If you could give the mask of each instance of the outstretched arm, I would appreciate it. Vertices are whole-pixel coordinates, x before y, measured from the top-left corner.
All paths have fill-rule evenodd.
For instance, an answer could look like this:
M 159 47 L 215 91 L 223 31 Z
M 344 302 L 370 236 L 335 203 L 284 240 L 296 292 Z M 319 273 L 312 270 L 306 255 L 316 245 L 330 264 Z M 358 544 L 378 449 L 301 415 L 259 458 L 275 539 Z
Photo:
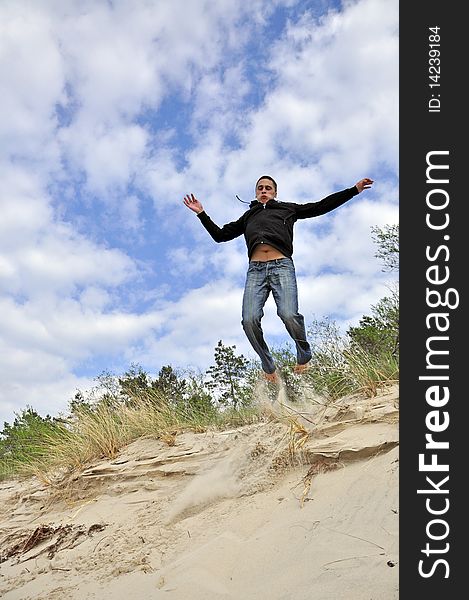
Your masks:
M 204 211 L 203 205 L 201 204 L 199 200 L 197 200 L 193 193 L 185 196 L 183 201 L 186 206 L 197 214 L 199 214 Z
M 334 193 L 317 202 L 312 202 L 304 204 L 296 204 L 296 218 L 301 219 L 322 215 L 334 210 L 349 200 L 354 196 L 371 187 L 373 180 L 369 178 L 363 178 L 356 183 L 353 187 Z
M 196 213 L 202 224 L 216 242 L 222 242 L 229 241 L 241 235 L 244 231 L 244 222 L 242 217 L 236 221 L 227 224 L 220 228 L 219 226 L 214 223 L 206 213 L 203 206 L 192 193 L 186 195 L 183 200 L 184 204 L 191 210 Z

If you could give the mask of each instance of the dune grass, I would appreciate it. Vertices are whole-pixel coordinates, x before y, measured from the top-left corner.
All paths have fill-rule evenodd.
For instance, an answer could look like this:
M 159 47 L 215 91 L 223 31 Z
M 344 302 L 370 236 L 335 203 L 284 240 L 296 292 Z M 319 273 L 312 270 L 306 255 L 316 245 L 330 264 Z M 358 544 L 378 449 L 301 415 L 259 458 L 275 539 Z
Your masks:
M 45 419 L 24 410 L 22 427 L 10 428 L 6 439 L 0 439 L 0 479 L 35 475 L 48 485 L 66 475 L 78 472 L 96 460 L 115 458 L 123 447 L 140 438 L 148 437 L 160 440 L 170 445 L 174 444 L 179 433 L 186 431 L 202 432 L 211 429 L 223 429 L 241 426 L 275 418 L 274 413 L 266 412 L 254 397 L 256 393 L 253 386 L 251 402 L 244 405 L 216 407 L 215 402 L 181 401 L 150 386 L 126 388 L 126 397 L 105 395 L 96 402 L 78 404 L 67 419 Z M 375 396 L 380 388 L 397 381 L 399 373 L 397 358 L 388 353 L 379 355 L 367 353 L 359 347 L 347 345 L 340 348 L 335 344 L 329 348 L 323 345 L 313 356 L 312 366 L 306 374 L 300 376 L 302 384 L 333 401 L 352 393 L 361 393 L 368 397 Z M 294 401 L 298 385 L 291 367 L 295 360 L 287 353 L 279 365 L 287 385 L 289 398 Z M 251 373 L 253 382 L 258 375 Z
M 11 449 L 0 457 L 0 478 L 37 476 L 45 483 L 50 483 L 57 474 L 65 475 L 79 471 L 95 460 L 115 458 L 123 447 L 140 438 L 148 437 L 161 440 L 171 445 L 179 432 L 187 430 L 201 432 L 211 428 L 237 427 L 258 421 L 261 417 L 255 408 L 229 409 L 224 411 L 195 409 L 190 407 L 175 406 L 166 397 L 150 389 L 127 403 L 111 403 L 101 402 L 92 408 L 86 406 L 78 407 L 69 419 L 52 422 L 43 422 L 26 432 Z
M 349 394 L 360 393 L 367 397 L 375 397 L 379 390 L 391 384 L 398 382 L 399 378 L 399 368 L 398 359 L 390 353 L 384 353 L 380 355 L 374 355 L 366 352 L 359 347 L 348 347 L 343 350 L 339 360 L 330 361 L 322 356 L 310 370 L 306 376 L 311 385 L 317 392 L 327 396 L 332 400 L 336 400 Z

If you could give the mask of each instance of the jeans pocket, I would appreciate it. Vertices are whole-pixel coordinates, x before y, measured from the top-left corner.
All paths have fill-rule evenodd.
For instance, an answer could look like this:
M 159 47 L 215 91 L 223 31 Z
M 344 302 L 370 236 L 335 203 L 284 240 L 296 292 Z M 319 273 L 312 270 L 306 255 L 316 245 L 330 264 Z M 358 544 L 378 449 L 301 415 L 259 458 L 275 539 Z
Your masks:
M 285 272 L 289 272 L 293 274 L 294 275 L 295 274 L 295 270 L 294 265 L 292 260 L 288 258 L 284 258 L 286 259 L 280 259 L 276 267 L 280 270 L 278 271 L 285 273 Z

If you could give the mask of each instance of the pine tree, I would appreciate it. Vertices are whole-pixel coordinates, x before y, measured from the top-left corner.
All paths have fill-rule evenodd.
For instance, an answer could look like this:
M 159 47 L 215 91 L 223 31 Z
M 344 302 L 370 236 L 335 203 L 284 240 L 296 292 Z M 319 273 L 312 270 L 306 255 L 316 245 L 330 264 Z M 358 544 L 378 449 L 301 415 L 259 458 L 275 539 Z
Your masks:
M 218 401 L 223 404 L 227 405 L 231 404 L 236 409 L 240 403 L 244 403 L 246 399 L 246 389 L 245 382 L 248 371 L 249 362 L 243 355 L 237 356 L 235 353 L 236 346 L 224 346 L 220 339 L 215 349 L 214 355 L 215 365 L 209 367 L 206 373 L 210 378 L 206 385 L 209 389 L 218 393 Z

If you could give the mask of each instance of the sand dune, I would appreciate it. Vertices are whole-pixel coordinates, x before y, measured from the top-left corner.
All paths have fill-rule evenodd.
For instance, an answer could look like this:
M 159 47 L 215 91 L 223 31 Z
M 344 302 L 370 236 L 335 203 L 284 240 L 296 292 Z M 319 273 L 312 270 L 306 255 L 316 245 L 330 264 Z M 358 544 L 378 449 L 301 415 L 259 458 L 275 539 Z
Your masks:
M 396 385 L 371 400 L 358 396 L 346 398 L 326 408 L 317 401 L 291 409 L 281 403 L 273 409 L 283 415 L 283 422 L 273 420 L 224 432 L 180 433 L 172 447 L 158 440 L 140 439 L 124 449 L 115 460 L 99 461 L 57 490 L 35 479 L 0 483 L 0 595 L 4 600 L 125 599 L 169 598 L 173 600 L 307 600 L 338 600 L 389 600 L 398 598 L 398 389 Z

